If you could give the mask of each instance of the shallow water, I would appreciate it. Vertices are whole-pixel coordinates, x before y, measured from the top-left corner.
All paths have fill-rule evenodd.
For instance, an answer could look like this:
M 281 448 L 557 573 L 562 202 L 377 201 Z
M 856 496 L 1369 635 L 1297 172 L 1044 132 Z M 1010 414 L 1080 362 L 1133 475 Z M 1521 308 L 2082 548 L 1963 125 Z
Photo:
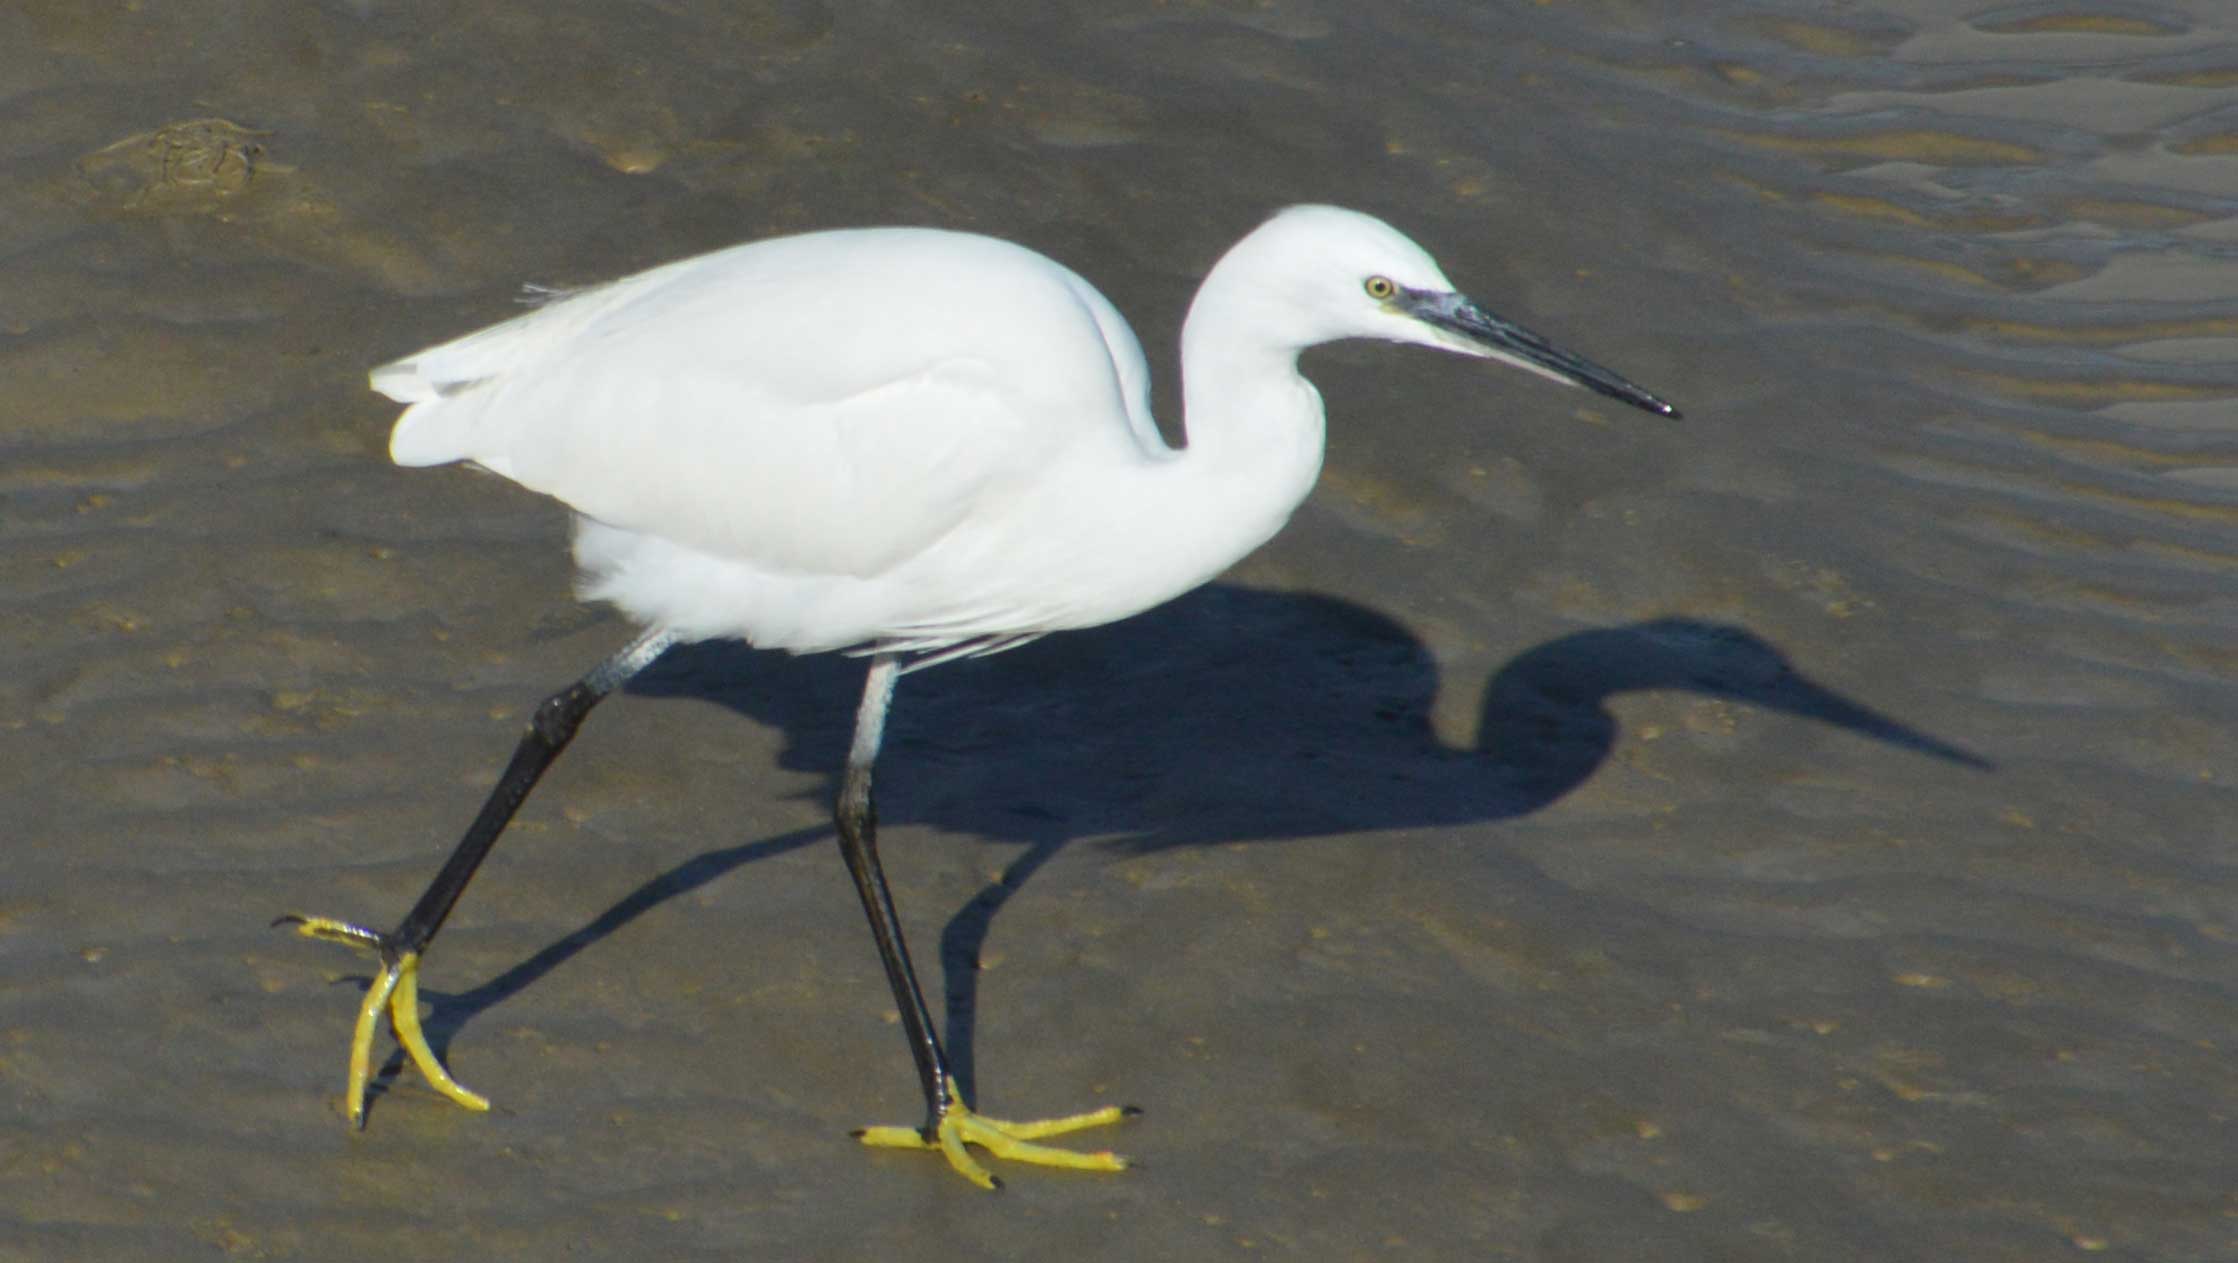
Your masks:
M 0 716 L 0 1258 L 865 1257 L 872 1253 L 1100 1258 L 2221 1259 L 2237 1253 L 2238 884 L 2231 841 L 2238 502 L 2238 25 L 2216 4 L 1121 3 L 915 8 L 767 2 L 91 6 L 31 0 L 0 12 L 0 534 L 9 661 Z M 1139 1102 L 1118 1178 L 1013 1170 L 1000 1197 L 979 1196 L 931 1159 L 861 1152 L 848 1128 L 915 1117 L 915 1084 L 824 816 L 861 666 L 694 649 L 597 714 L 509 834 L 428 961 L 430 1029 L 496 1114 L 467 1115 L 403 1073 L 351 1135 L 336 1107 L 361 961 L 264 928 L 288 909 L 384 921 L 408 906 L 474 808 L 535 701 L 623 641 L 625 626 L 569 602 L 562 511 L 487 477 L 391 468 L 366 367 L 509 314 L 520 282 L 580 283 L 774 231 L 888 221 L 972 228 L 1024 241 L 1075 265 L 1134 318 L 1171 400 L 1173 330 L 1201 270 L 1272 207 L 1302 199 L 1359 205 L 1398 222 L 1481 300 L 1680 402 L 1676 425 L 1481 365 L 1363 345 L 1308 356 L 1332 413 L 1328 472 L 1287 533 L 1220 584 L 1132 622 L 906 680 L 880 787 L 896 892 L 975 1095 L 996 1114 Z

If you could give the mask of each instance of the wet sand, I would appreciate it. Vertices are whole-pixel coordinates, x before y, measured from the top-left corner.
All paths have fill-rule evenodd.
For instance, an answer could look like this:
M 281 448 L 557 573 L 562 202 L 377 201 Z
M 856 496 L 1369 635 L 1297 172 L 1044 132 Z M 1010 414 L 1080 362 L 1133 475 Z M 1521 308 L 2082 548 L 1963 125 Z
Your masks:
M 996 6 L 945 16 L 814 2 L 102 5 L 32 2 L 0 14 L 0 495 L 8 660 L 0 736 L 0 1259 L 706 1258 L 2205 1260 L 2238 1256 L 2238 960 L 2232 793 L 2238 507 L 2237 26 L 2214 5 L 1822 5 L 1127 3 Z M 1366 346 L 1308 356 L 1331 411 L 1328 471 L 1289 531 L 1219 584 L 1135 621 L 905 680 L 881 778 L 885 851 L 922 967 L 977 1100 L 997 1115 L 1141 1104 L 1116 1143 L 1141 1165 L 1115 1178 L 1012 1169 L 987 1197 L 929 1158 L 862 1151 L 849 1128 L 915 1119 L 915 1081 L 825 816 L 861 664 L 697 647 L 600 710 L 512 829 L 427 962 L 430 1032 L 494 1114 L 457 1110 L 408 1072 L 385 1080 L 361 1135 L 339 1116 L 343 1057 L 365 962 L 265 927 L 286 910 L 389 923 L 413 900 L 495 777 L 530 706 L 627 638 L 617 618 L 571 603 L 561 509 L 487 476 L 391 468 L 369 366 L 508 315 L 522 282 L 582 283 L 775 231 L 895 221 L 981 229 L 1047 250 L 1107 290 L 1148 346 L 1172 426 L 1174 330 L 1202 269 L 1273 207 L 1304 199 L 1358 205 L 1399 223 L 1479 299 L 1678 401 L 1676 425 L 1484 365 Z

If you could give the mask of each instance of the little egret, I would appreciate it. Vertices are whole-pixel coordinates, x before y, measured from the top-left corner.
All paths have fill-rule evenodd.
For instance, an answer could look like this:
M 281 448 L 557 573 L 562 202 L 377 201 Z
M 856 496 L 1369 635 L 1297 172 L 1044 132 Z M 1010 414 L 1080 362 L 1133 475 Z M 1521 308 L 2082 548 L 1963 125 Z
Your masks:
M 568 294 L 522 316 L 374 370 L 372 386 L 407 407 L 392 432 L 391 455 L 402 466 L 472 463 L 573 507 L 581 595 L 617 605 L 646 631 L 537 709 L 497 787 L 416 906 L 387 934 L 328 917 L 283 916 L 304 935 L 373 950 L 382 965 L 356 1016 L 345 1108 L 362 1126 L 374 1034 L 384 1010 L 404 1051 L 438 1090 L 473 1110 L 489 1103 L 449 1077 L 418 1026 L 417 974 L 422 955 L 515 810 L 597 703 L 676 643 L 723 637 L 800 653 L 843 649 L 871 660 L 834 811 L 841 850 L 869 920 L 927 1103 L 924 1123 L 857 1132 L 866 1144 L 937 1149 L 974 1184 L 995 1186 L 966 1144 L 1008 1159 L 1085 1169 L 1120 1170 L 1125 1159 L 1036 1143 L 1042 1138 L 1120 1120 L 1121 1108 L 1014 1124 L 980 1116 L 962 1100 L 915 975 L 876 848 L 871 774 L 897 678 L 908 671 L 1134 615 L 1207 582 L 1276 533 L 1315 483 L 1324 453 L 1323 401 L 1295 364 L 1304 348 L 1347 338 L 1379 339 L 1494 359 L 1670 418 L 1675 407 L 1469 301 L 1422 248 L 1377 218 L 1333 207 L 1297 206 L 1278 213 L 1228 251 L 1200 285 L 1180 337 L 1187 446 L 1169 448 L 1153 423 L 1143 351 L 1118 310 L 1076 273 L 1027 248 L 982 236 L 909 227 L 829 231 L 749 243 Z

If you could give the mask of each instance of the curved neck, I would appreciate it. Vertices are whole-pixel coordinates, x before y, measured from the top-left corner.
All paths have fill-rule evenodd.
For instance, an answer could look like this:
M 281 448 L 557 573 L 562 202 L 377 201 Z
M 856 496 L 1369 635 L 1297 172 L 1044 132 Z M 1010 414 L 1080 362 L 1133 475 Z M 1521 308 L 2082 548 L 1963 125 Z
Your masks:
M 1073 596 L 1041 620 L 1041 629 L 1097 625 L 1147 609 L 1214 578 L 1275 535 L 1313 488 L 1323 457 L 1324 423 L 1320 394 L 1295 370 L 1299 343 L 1265 338 L 1243 299 L 1222 285 L 1218 267 L 1199 292 L 1182 331 L 1181 361 L 1185 447 L 1147 445 L 1132 427 L 1110 427 L 1105 442 L 1083 447 L 1078 458 L 1042 478 L 1036 492 L 1051 520 L 1064 522 L 1076 546 L 1051 553 L 1061 577 L 1035 589 L 1040 599 L 1053 587 Z M 1082 554 L 1097 558 L 1093 584 L 1080 584 L 1073 558 Z
M 1226 468 L 1267 496 L 1283 498 L 1279 511 L 1284 518 L 1311 489 L 1322 462 L 1326 423 L 1320 393 L 1297 372 L 1297 357 L 1308 341 L 1286 328 L 1288 312 L 1271 298 L 1266 285 L 1245 283 L 1234 251 L 1208 274 L 1191 305 L 1181 333 L 1183 425 L 1188 460 Z
M 1164 462 L 1156 475 L 1169 486 L 1163 505 L 1171 523 L 1193 537 L 1191 550 L 1213 565 L 1204 578 L 1233 564 L 1275 534 L 1315 486 L 1324 455 L 1325 423 L 1320 393 L 1297 372 L 1298 343 L 1262 332 L 1281 325 L 1252 309 L 1263 305 L 1263 287 L 1232 286 L 1228 268 L 1216 267 L 1200 289 L 1182 329 L 1181 356 L 1184 448 Z

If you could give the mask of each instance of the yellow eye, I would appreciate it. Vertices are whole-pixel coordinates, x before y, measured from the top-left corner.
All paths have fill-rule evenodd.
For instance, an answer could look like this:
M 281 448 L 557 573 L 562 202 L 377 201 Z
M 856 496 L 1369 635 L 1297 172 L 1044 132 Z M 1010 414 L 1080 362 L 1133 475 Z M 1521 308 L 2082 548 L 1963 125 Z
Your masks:
M 1398 291 L 1398 286 L 1388 278 L 1375 274 L 1364 281 L 1364 289 L 1368 296 L 1379 301 L 1390 300 Z

